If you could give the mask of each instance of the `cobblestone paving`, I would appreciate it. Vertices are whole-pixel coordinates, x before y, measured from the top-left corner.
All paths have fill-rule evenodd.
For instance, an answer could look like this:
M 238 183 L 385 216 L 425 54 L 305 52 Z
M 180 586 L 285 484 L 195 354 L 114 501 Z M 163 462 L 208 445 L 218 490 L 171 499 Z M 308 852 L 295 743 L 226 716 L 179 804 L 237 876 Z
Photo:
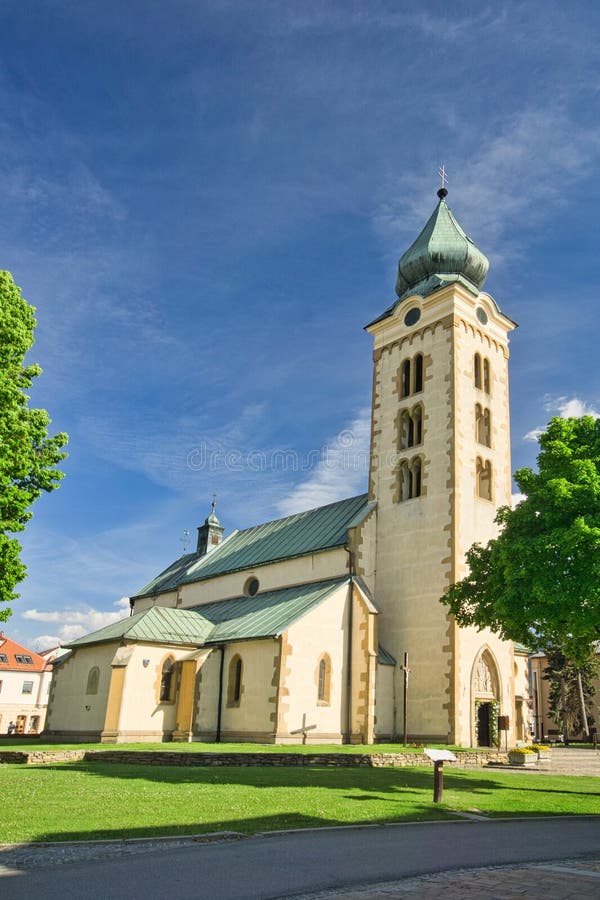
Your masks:
M 356 886 L 352 888 L 298 895 L 277 900 L 406 900 L 465 900 L 469 898 L 485 900 L 513 900 L 518 897 L 533 900 L 596 900 L 600 897 L 600 858 L 588 859 L 574 859 L 551 863 L 531 864 L 458 871 L 422 876 L 374 885 Z
M 232 840 L 244 837 L 236 832 L 224 832 L 210 835 L 187 836 L 181 838 L 111 841 L 24 844 L 20 845 L 0 845 L 0 875 L 16 870 L 41 868 L 78 862 L 149 853 L 156 854 L 157 852 L 192 846 L 199 843 Z

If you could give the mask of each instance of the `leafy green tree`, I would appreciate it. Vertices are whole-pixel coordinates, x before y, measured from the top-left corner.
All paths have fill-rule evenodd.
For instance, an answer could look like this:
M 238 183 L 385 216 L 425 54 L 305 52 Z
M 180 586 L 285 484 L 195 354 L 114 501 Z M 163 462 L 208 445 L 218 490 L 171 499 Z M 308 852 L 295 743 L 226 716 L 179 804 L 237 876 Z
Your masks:
M 559 647 L 567 659 L 577 667 L 588 659 L 590 647 L 600 634 L 600 420 L 585 416 L 580 418 L 553 418 L 540 438 L 537 473 L 526 467 L 516 472 L 515 479 L 525 498 L 513 509 L 501 507 L 496 516 L 500 534 L 485 546 L 474 544 L 466 554 L 469 573 L 463 580 L 451 586 L 441 599 L 455 616 L 459 624 L 490 628 L 503 636 L 534 648 Z
M 60 450 L 67 442 L 67 435 L 61 432 L 53 437 L 48 436 L 49 416 L 45 410 L 29 408 L 27 391 L 41 370 L 37 364 L 24 365 L 24 357 L 34 343 L 35 311 L 24 299 L 8 271 L 0 271 L 0 601 L 9 601 L 19 596 L 13 589 L 25 576 L 26 568 L 20 558 L 21 548 L 19 541 L 10 535 L 22 531 L 32 514 L 30 507 L 43 491 L 49 492 L 55 489 L 64 474 L 54 467 L 67 455 Z M 12 611 L 5 607 L 0 613 L 0 621 L 5 621 Z
M 546 650 L 547 666 L 543 677 L 550 683 L 549 696 L 551 716 L 556 724 L 562 726 L 563 738 L 566 742 L 572 737 L 582 734 L 589 736 L 589 727 L 595 723 L 592 713 L 595 692 L 593 682 L 597 672 L 595 648 L 591 646 L 588 660 L 576 667 L 566 658 L 560 649 L 550 648 Z

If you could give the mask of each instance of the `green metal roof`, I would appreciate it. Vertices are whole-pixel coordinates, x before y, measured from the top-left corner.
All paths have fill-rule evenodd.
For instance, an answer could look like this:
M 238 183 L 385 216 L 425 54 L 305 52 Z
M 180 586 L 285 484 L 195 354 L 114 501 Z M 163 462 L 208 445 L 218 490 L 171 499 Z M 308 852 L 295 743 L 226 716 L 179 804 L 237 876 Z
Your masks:
M 438 204 L 418 237 L 400 258 L 396 286 L 397 299 L 385 312 L 370 323 L 372 325 L 390 316 L 405 297 L 415 294 L 425 297 L 450 283 L 459 283 L 476 294 L 481 290 L 489 268 L 489 261 L 464 231 L 445 201 L 445 192 L 440 190 Z
M 212 623 L 213 628 L 205 643 L 210 644 L 236 640 L 280 635 L 294 622 L 315 606 L 323 601 L 342 585 L 349 583 L 349 578 L 345 576 L 327 581 L 306 584 L 258 594 L 251 598 L 241 597 L 226 601 L 217 602 L 195 607 L 195 611 Z
M 460 276 L 467 280 L 478 292 L 483 285 L 490 265 L 487 258 L 466 234 L 455 218 L 445 201 L 443 191 L 436 208 L 420 234 L 411 246 L 400 258 L 396 291 L 400 299 L 409 293 L 421 293 L 425 285 L 434 290 L 430 283 L 432 278 L 444 280 L 445 276 Z
M 192 610 L 176 609 L 156 606 L 114 623 L 90 634 L 84 636 L 65 646 L 72 648 L 87 645 L 127 639 L 127 640 L 175 644 L 202 644 L 212 625 Z
M 260 593 L 251 598 L 245 596 L 211 603 L 188 609 L 176 609 L 155 606 L 83 637 L 69 644 L 70 648 L 121 640 L 166 644 L 203 646 L 232 641 L 281 635 L 295 621 L 329 596 L 342 585 L 349 583 L 349 577 L 343 577 Z
M 199 581 L 228 573 L 256 567 L 267 563 L 305 555 L 345 544 L 347 540 L 348 528 L 356 525 L 375 507 L 375 503 L 369 503 L 367 493 L 240 531 L 233 532 L 215 549 L 203 556 L 188 554 L 172 564 L 141 589 L 134 597 L 148 596 L 173 590 L 180 585 Z
M 378 646 L 377 662 L 382 665 L 395 666 L 396 664 L 396 660 L 380 643 Z

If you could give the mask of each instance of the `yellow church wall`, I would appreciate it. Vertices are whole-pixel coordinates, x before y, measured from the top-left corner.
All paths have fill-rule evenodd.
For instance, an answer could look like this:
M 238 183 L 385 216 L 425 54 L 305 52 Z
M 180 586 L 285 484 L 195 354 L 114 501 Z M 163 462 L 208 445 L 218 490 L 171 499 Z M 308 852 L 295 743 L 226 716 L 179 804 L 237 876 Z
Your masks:
M 265 640 L 241 641 L 226 645 L 225 650 L 223 673 L 223 691 L 221 721 L 221 740 L 226 741 L 241 741 L 274 742 L 274 714 L 276 710 L 276 690 L 274 683 L 279 655 L 279 641 L 272 639 Z M 242 663 L 241 693 L 239 703 L 232 699 L 232 663 L 238 656 Z
M 376 668 L 376 683 L 374 717 L 374 734 L 376 740 L 390 740 L 402 730 L 397 721 L 398 707 L 395 692 L 395 666 L 378 664 Z
M 407 651 L 411 670 L 407 707 L 409 732 L 416 737 L 472 743 L 473 698 L 470 694 L 470 672 L 482 640 L 481 634 L 459 631 L 438 600 L 448 585 L 464 574 L 464 553 L 474 540 L 486 540 L 495 533 L 494 518 L 497 503 L 510 501 L 510 472 L 506 332 L 511 323 L 498 314 L 486 294 L 476 296 L 454 284 L 425 298 L 407 297 L 391 320 L 371 327 L 375 339 L 370 494 L 378 499 L 375 595 L 382 614 L 379 626 L 381 644 L 400 661 Z M 410 500 L 400 500 L 399 462 L 420 457 L 423 469 L 421 496 Z M 423 404 L 423 442 L 410 448 L 403 448 L 400 430 L 401 411 L 414 409 L 417 404 Z M 502 671 L 503 701 L 511 708 L 514 696 L 511 647 L 488 635 Z M 401 397 L 401 365 L 419 353 L 423 355 L 423 390 Z M 494 474 L 494 493 L 492 502 L 476 497 L 476 456 L 491 460 Z M 475 436 L 475 404 L 485 402 L 491 408 L 492 448 L 479 446 Z M 489 398 L 473 385 L 473 358 L 475 351 L 489 359 L 492 372 L 492 392 Z M 415 305 L 422 310 L 418 327 L 407 330 L 403 322 L 406 311 Z M 476 323 L 475 307 L 482 305 L 489 317 L 485 335 Z M 396 667 L 396 696 L 401 696 L 402 672 Z
M 65 661 L 54 665 L 49 696 L 45 730 L 44 734 L 51 734 L 56 730 L 73 732 L 75 740 L 79 734 L 82 739 L 97 739 L 104 726 L 111 672 L 111 663 L 118 645 L 114 643 L 80 648 Z M 99 673 L 96 693 L 88 693 L 88 680 L 93 667 L 98 667 Z
M 131 644 L 127 648 L 130 653 L 127 662 L 119 718 L 118 733 L 114 738 L 119 742 L 161 740 L 164 735 L 169 736 L 176 728 L 177 697 L 179 686 L 179 668 L 175 667 L 170 700 L 160 700 L 160 688 L 163 665 L 169 657 L 175 664 L 188 657 L 193 649 L 150 644 Z
M 448 463 L 449 371 L 451 356 L 451 335 L 445 326 L 434 323 L 409 337 L 393 339 L 380 348 L 376 337 L 373 418 L 373 456 L 371 474 L 371 490 L 378 500 L 375 594 L 381 613 L 379 631 L 381 644 L 399 661 L 407 651 L 411 670 L 408 698 L 408 725 L 411 735 L 445 740 L 450 730 L 447 689 L 450 667 L 446 616 L 438 601 L 444 587 L 450 552 L 448 528 L 450 517 L 448 493 L 449 467 Z M 411 459 L 418 454 L 424 459 L 423 496 L 398 503 L 398 461 L 403 458 Z M 402 408 L 413 408 L 418 399 L 424 403 L 423 444 L 404 451 L 398 445 L 398 418 Z M 399 374 L 402 362 L 418 353 L 424 356 L 424 391 L 402 400 L 399 389 Z M 396 696 L 401 696 L 402 674 L 396 667 Z
M 285 712 L 280 715 L 278 743 L 341 743 L 343 735 L 347 730 L 347 668 L 348 658 L 346 637 L 348 626 L 349 587 L 345 585 L 290 627 L 285 640 L 282 664 L 281 685 L 284 689 Z M 326 660 L 329 681 L 326 701 L 318 700 L 319 666 L 321 658 Z M 301 730 L 307 726 L 305 741 Z
M 259 580 L 261 592 L 313 581 L 325 580 L 349 573 L 348 564 L 348 554 L 342 547 L 332 549 L 296 558 L 271 563 L 183 585 L 178 592 L 169 592 L 156 597 L 146 597 L 135 601 L 135 613 L 140 612 L 155 605 L 178 607 L 184 608 L 244 595 L 244 587 L 249 578 L 255 577 Z

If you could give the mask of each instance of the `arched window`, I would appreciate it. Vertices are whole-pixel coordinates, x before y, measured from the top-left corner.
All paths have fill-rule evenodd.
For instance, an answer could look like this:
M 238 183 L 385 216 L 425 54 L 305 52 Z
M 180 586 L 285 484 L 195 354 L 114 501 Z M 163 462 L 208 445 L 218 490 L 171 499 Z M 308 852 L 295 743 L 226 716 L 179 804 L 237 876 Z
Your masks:
M 100 671 L 98 667 L 96 665 L 89 670 L 86 689 L 86 695 L 94 695 L 98 693 Z
M 229 671 L 227 695 L 227 706 L 239 706 L 241 701 L 242 689 L 243 663 L 240 656 L 237 653 L 231 660 L 229 666 Z
M 490 411 L 488 408 L 484 408 L 481 404 L 476 404 L 475 409 L 476 431 L 476 438 L 477 442 L 486 446 L 491 447 L 491 420 Z
M 418 445 L 422 442 L 422 419 L 423 413 L 421 405 L 417 405 L 412 411 L 406 410 L 402 411 L 400 418 L 400 445 L 401 449 L 406 449 Z
M 482 362 L 480 354 L 476 353 L 474 356 L 474 363 L 473 367 L 474 377 L 474 384 L 476 388 L 481 389 L 482 387 Z
M 413 492 L 412 496 L 416 498 L 421 496 L 422 478 L 422 465 L 420 457 L 416 457 L 412 462 L 411 467 Z
M 422 493 L 422 462 L 420 457 L 415 457 L 410 463 L 406 460 L 402 461 L 398 470 L 399 476 L 399 485 L 398 498 L 400 502 L 420 497 Z
M 401 372 L 401 396 L 406 397 L 410 395 L 411 385 L 411 365 L 410 360 L 406 360 L 402 363 Z
M 476 463 L 477 487 L 477 493 L 480 498 L 492 501 L 492 467 L 490 461 L 485 461 L 479 456 Z
M 414 383 L 413 392 L 421 392 L 423 389 L 423 355 L 418 353 L 414 360 Z
M 173 657 L 167 657 L 162 665 L 159 698 L 161 702 L 167 702 L 172 701 L 174 692 L 174 669 L 175 665 Z
M 328 654 L 323 654 L 319 661 L 317 669 L 317 701 L 318 705 L 330 705 L 331 676 L 331 661 Z
M 421 405 L 417 405 L 412 412 L 412 416 L 414 439 L 414 444 L 418 445 L 422 443 L 422 429 L 423 409 Z
M 400 443 L 401 449 L 406 449 L 410 446 L 412 423 L 410 414 L 408 410 L 404 410 L 401 414 L 400 421 Z
M 490 366 L 489 360 L 486 357 L 483 361 L 483 389 L 485 393 L 490 394 L 491 379 Z

